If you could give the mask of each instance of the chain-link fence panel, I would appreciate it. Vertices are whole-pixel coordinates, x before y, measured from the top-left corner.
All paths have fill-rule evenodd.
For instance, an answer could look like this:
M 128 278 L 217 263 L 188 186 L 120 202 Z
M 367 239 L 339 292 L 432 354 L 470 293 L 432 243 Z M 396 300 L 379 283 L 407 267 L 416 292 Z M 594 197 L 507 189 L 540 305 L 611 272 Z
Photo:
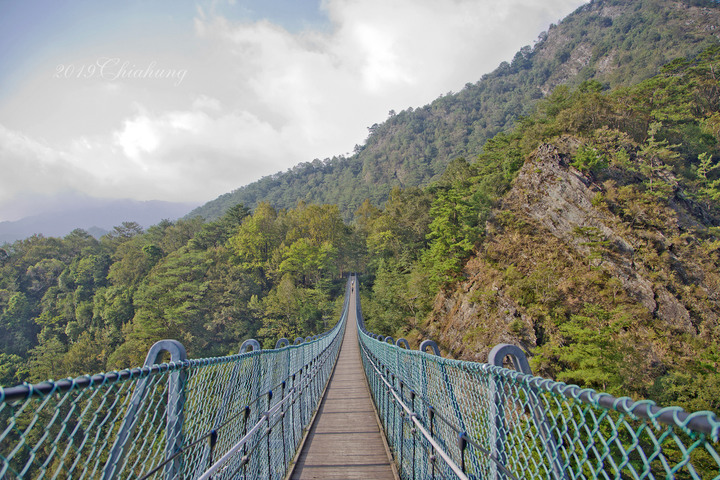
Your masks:
M 403 479 L 465 478 L 480 479 L 720 479 L 720 458 L 718 454 L 720 422 L 712 412 L 685 413 L 680 407 L 659 408 L 650 400 L 636 401 L 561 383 L 493 365 L 447 359 L 418 350 L 409 350 L 402 339 L 396 343 L 366 330 L 358 302 L 359 339 L 363 364 L 377 409 Z
M 343 314 L 335 327 L 324 334 L 291 343 L 283 339 L 274 350 L 261 350 L 254 340 L 245 343 L 254 349 L 232 356 L 188 360 L 182 357 L 185 350 L 175 341 L 158 342 L 148 355 L 145 367 L 56 381 L 0 389 L 0 479 L 34 478 L 41 479 L 189 478 L 276 479 L 283 478 L 316 408 L 337 359 L 347 318 L 350 283 L 348 278 Z M 170 363 L 153 364 L 162 351 L 170 351 L 174 357 Z

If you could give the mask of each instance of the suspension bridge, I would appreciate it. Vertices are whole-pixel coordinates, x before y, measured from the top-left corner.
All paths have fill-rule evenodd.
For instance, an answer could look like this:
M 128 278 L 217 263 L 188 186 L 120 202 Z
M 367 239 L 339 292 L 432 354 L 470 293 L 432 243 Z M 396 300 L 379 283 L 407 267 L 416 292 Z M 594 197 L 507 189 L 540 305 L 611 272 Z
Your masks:
M 319 336 L 279 340 L 275 348 L 262 350 L 256 340 L 245 341 L 237 355 L 215 358 L 188 359 L 182 345 L 172 340 L 160 341 L 150 349 L 144 367 L 0 389 L 0 479 L 293 479 L 297 478 L 438 479 L 720 479 L 720 420 L 711 412 L 688 413 L 677 407 L 662 408 L 648 400 L 636 401 L 533 376 L 521 349 L 507 344 L 494 347 L 486 364 L 442 358 L 433 342 L 424 341 L 419 350 L 411 350 L 406 340 L 376 335 L 365 328 L 354 276 L 347 281 L 343 312 L 335 327 Z M 509 358 L 514 368 L 502 367 Z M 170 362 L 158 363 L 169 354 Z

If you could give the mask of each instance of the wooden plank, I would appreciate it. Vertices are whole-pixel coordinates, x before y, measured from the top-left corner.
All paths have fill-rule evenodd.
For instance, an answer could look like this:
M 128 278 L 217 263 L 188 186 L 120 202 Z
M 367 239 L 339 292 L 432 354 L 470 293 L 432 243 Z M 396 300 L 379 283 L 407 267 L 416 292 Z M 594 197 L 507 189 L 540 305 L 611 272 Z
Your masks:
M 397 480 L 396 475 L 379 429 L 361 362 L 358 342 L 355 310 L 351 307 L 345 333 L 337 364 L 314 421 L 290 478 L 306 480 L 311 479 L 356 479 Z M 350 305 L 356 304 L 354 291 L 350 300 Z

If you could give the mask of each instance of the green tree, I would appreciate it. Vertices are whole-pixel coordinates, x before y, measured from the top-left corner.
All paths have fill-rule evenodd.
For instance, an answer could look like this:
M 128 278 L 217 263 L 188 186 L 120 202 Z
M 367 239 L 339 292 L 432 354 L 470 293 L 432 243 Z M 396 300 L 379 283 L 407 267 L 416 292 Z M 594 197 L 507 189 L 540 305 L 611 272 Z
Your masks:
M 267 203 L 262 203 L 257 208 L 254 213 L 241 224 L 236 234 L 227 241 L 229 246 L 239 262 L 246 270 L 256 272 L 259 278 L 264 279 L 267 272 L 272 269 L 272 255 L 282 242 L 285 236 L 282 227 L 278 221 L 279 216 L 277 211 Z
M 24 364 L 24 359 L 17 355 L 12 354 L 0 353 L 0 386 L 8 387 L 16 385 L 21 382 L 21 378 L 18 374 Z
M 464 160 L 460 159 L 453 162 L 435 187 L 431 190 L 436 195 L 429 212 L 432 218 L 427 237 L 430 243 L 424 255 L 423 261 L 431 273 L 431 278 L 438 284 L 444 284 L 450 281 L 460 273 L 465 261 L 472 252 L 482 233 L 482 221 L 489 211 L 489 200 L 483 192 L 475 190 L 471 181 L 475 170 Z
M 148 347 L 153 343 L 164 338 L 176 338 L 187 347 L 201 351 L 208 343 L 203 326 L 207 319 L 211 307 L 206 303 L 206 296 L 209 286 L 209 282 L 206 276 L 212 262 L 205 253 L 192 251 L 182 248 L 167 256 L 140 285 L 133 299 L 136 311 L 133 321 L 132 337 L 140 340 Z
M 579 148 L 571 165 L 579 170 L 583 172 L 593 172 L 607 168 L 609 164 L 606 156 L 593 147 L 587 146 L 583 146 Z
M 318 246 L 313 244 L 306 238 L 300 238 L 287 248 L 283 249 L 282 254 L 283 259 L 279 266 L 279 273 L 288 273 L 301 280 L 303 285 L 316 285 L 324 275 L 334 276 L 334 267 L 338 253 L 336 248 L 329 242 L 325 242 Z
M 651 197 L 667 198 L 673 188 L 668 182 L 667 173 L 670 169 L 668 163 L 673 162 L 679 158 L 678 154 L 671 149 L 676 146 L 669 146 L 667 140 L 657 140 L 658 132 L 662 125 L 658 122 L 652 122 L 649 128 L 647 141 L 641 148 L 639 152 L 640 166 L 640 171 L 649 179 L 645 182 L 647 190 Z
M 713 163 L 712 159 L 712 155 L 707 152 L 704 152 L 699 155 L 699 165 L 697 171 L 699 182 L 698 196 L 706 202 L 720 202 L 720 178 L 711 179 L 707 176 L 720 167 L 720 163 Z
M 272 290 L 262 302 L 264 312 L 263 327 L 258 331 L 258 335 L 264 339 L 265 348 L 272 348 L 277 340 L 282 337 L 293 339 L 299 336 L 306 336 L 321 332 L 325 329 L 324 318 L 331 310 L 332 306 L 325 296 L 320 290 L 297 287 L 291 275 L 284 275 L 276 288 Z
M 32 316 L 31 305 L 27 296 L 23 292 L 18 292 L 10 297 L 6 310 L 0 316 L 0 351 L 7 354 L 12 354 L 24 356 L 33 344 L 34 337 L 37 333 L 37 327 L 32 321 Z

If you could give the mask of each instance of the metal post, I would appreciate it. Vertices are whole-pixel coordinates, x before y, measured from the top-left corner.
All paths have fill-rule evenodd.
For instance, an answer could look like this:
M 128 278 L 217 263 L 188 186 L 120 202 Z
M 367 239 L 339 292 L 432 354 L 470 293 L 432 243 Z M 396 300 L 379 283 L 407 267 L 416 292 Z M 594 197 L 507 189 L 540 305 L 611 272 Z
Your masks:
M 437 356 L 441 356 L 439 348 L 437 344 L 437 343 L 432 340 L 425 340 L 419 345 L 419 350 L 423 352 L 426 352 L 427 348 L 431 348 L 433 352 L 433 354 Z
M 302 366 L 299 371 L 300 378 L 299 382 L 301 386 L 298 398 L 299 400 L 300 415 L 301 425 L 305 426 L 305 403 L 306 389 L 304 385 L 305 381 L 303 376 L 305 375 L 304 370 L 306 370 L 306 366 Z
M 283 403 L 281 410 L 281 429 L 283 449 L 283 463 L 287 466 L 286 442 L 285 431 L 285 404 Z M 280 398 L 283 402 L 285 398 L 285 391 L 286 383 L 284 380 L 281 385 L 281 394 Z
M 272 479 L 272 471 L 271 451 L 270 438 L 272 434 L 272 425 L 270 416 L 271 404 L 273 396 L 272 390 L 269 390 L 267 396 L 268 396 L 267 403 L 267 411 L 266 415 L 268 426 L 266 430 L 267 440 L 267 454 L 268 474 L 268 478 Z
M 395 437 L 397 434 L 396 415 L 395 410 L 400 406 L 395 406 L 395 402 L 391 395 L 390 399 L 390 400 L 393 405 L 393 410 L 392 408 L 393 416 L 392 421 L 393 443 L 393 447 L 397 447 L 397 442 Z M 390 374 L 391 384 L 391 388 L 394 389 L 395 387 L 395 378 L 394 374 Z M 392 391 L 388 394 L 392 395 Z
M 208 464 L 212 466 L 214 449 L 217 442 L 217 430 L 213 429 L 210 433 L 209 442 L 209 459 Z
M 261 345 L 254 339 L 249 339 L 244 341 L 240 348 L 241 353 L 248 353 L 252 358 L 250 394 L 248 398 L 249 403 L 253 412 L 247 411 L 252 414 L 251 422 L 253 423 L 261 418 L 262 414 L 262 396 L 261 392 L 267 387 L 266 382 L 267 378 L 266 373 L 263 367 L 263 357 L 261 354 Z M 253 450 L 249 449 L 247 461 L 243 467 L 245 476 L 249 468 L 251 472 L 259 471 L 256 469 L 263 461 L 259 455 L 253 455 Z M 256 419 L 253 422 L 252 418 Z
M 236 387 L 238 377 L 242 367 L 242 361 L 235 362 L 230 376 L 230 380 L 227 383 L 220 406 L 215 417 L 213 429 L 217 436 L 217 430 L 221 426 L 230 405 L 232 397 L 238 390 Z M 259 342 L 253 339 L 248 339 L 243 342 L 239 350 L 239 355 L 250 351 L 257 351 L 261 350 Z M 206 451 L 203 455 L 206 461 L 201 463 L 201 471 L 205 471 L 212 463 L 212 452 Z M 205 447 L 210 449 L 210 444 Z
M 434 438 L 434 421 L 435 411 L 433 407 L 429 405 L 428 410 L 428 415 L 430 427 L 430 436 Z M 431 453 L 430 460 L 431 466 L 432 464 L 431 471 L 431 480 L 435 480 L 435 467 L 434 454 Z
M 292 430 L 293 438 L 293 444 L 297 445 L 296 433 L 297 428 L 296 427 L 297 416 L 295 410 L 297 399 L 297 395 L 296 376 L 294 373 L 291 377 L 292 381 L 293 396 L 290 405 L 290 414 Z
M 399 452 L 400 476 L 403 472 L 403 466 L 404 454 L 403 450 L 404 446 L 404 436 L 405 420 L 404 411 L 399 404 L 400 410 L 400 426 L 399 431 L 400 439 L 399 443 L 400 445 Z M 405 401 L 403 391 L 404 389 L 404 382 L 399 378 L 399 384 L 400 398 Z
M 184 416 L 184 387 L 186 375 L 184 369 L 170 373 L 168 384 L 168 402 L 166 412 L 166 435 L 165 458 L 169 458 L 182 447 L 183 442 L 182 431 Z M 127 451 L 128 441 L 137 426 L 137 414 L 144 399 L 149 379 L 145 377 L 139 381 L 132 397 L 122 425 L 119 431 L 102 474 L 103 480 L 114 479 L 118 474 Z M 187 354 L 183 345 L 175 340 L 163 340 L 155 343 L 149 350 L 143 367 L 150 367 L 157 364 L 163 352 L 171 353 L 171 362 L 177 362 L 187 360 Z M 165 466 L 165 474 L 168 479 L 175 478 L 180 475 L 181 459 L 177 457 Z
M 453 408 L 459 427 L 462 431 L 467 431 L 465 420 L 454 392 L 455 389 L 446 368 L 445 364 L 440 364 L 440 369 L 445 386 L 447 395 L 449 396 L 450 404 Z M 477 457 L 471 457 L 471 461 L 476 471 L 480 470 Z
M 515 345 L 507 344 L 498 344 L 490 352 L 488 356 L 488 363 L 496 366 L 503 367 L 503 361 L 506 356 L 510 356 L 512 362 L 516 370 L 529 375 L 532 375 L 528 360 L 523 350 Z
M 460 466 L 463 473 L 467 473 L 465 463 L 465 452 L 467 447 L 467 443 L 466 432 L 461 432 L 458 437 L 458 445 L 460 452 L 461 457 L 461 461 Z
M 243 437 L 247 435 L 247 424 L 249 416 L 251 412 L 251 408 L 248 404 L 244 409 L 243 432 Z M 245 462 L 241 465 L 243 469 L 243 478 L 246 478 L 247 472 L 247 462 L 243 460 Z M 245 459 L 247 455 L 247 443 L 243 445 L 243 459 Z
M 555 479 L 568 479 L 560 462 L 559 451 L 556 440 L 541 407 L 537 402 L 532 406 L 534 422 L 543 440 L 546 458 L 552 467 L 552 471 Z M 503 368 L 504 357 L 509 356 L 516 370 L 528 375 L 532 375 L 528 360 L 523 350 L 513 344 L 499 344 L 490 351 L 488 358 L 488 363 Z M 495 399 L 497 436 L 495 446 L 498 456 L 498 462 L 503 457 L 502 464 L 506 464 L 506 455 L 504 451 L 504 428 L 500 430 L 500 424 L 504 423 L 504 409 L 500 408 L 503 404 L 499 390 L 495 384 Z M 528 396 L 532 398 L 538 398 L 537 392 L 533 392 L 537 394 Z
M 411 433 L 413 445 L 412 466 L 413 464 L 413 480 L 415 480 L 416 476 L 416 448 L 417 440 L 415 436 L 416 429 L 414 425 L 415 424 L 411 424 Z M 413 416 L 416 412 L 415 407 L 415 391 L 411 389 L 410 391 L 411 405 Z

